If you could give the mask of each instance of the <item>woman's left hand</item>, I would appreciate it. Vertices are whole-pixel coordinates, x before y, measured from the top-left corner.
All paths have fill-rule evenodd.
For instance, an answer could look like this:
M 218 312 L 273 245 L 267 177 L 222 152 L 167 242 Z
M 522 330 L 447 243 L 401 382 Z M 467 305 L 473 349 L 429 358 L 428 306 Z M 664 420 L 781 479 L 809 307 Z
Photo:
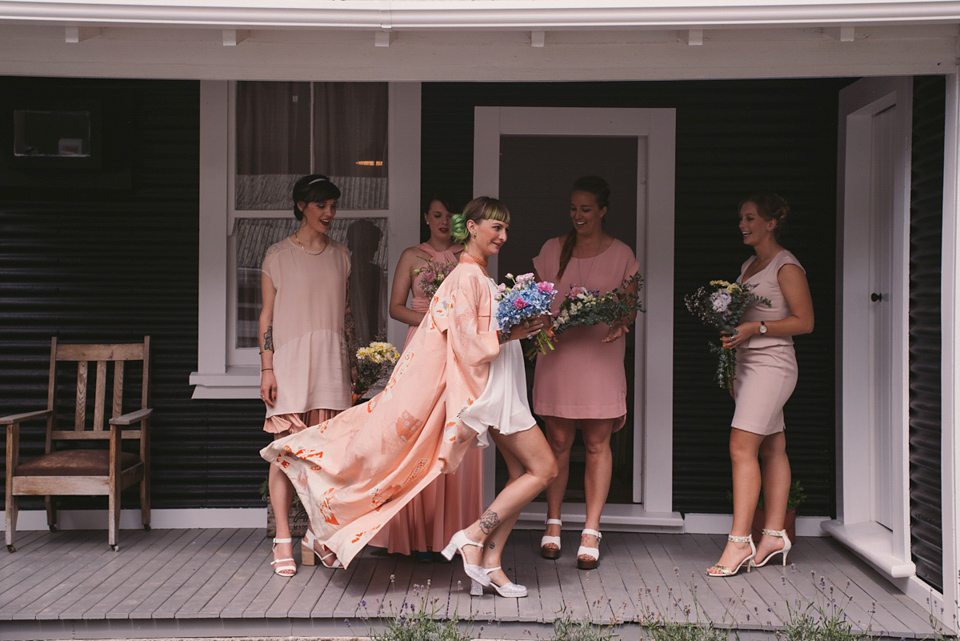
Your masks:
M 510 340 L 516 340 L 529 338 L 537 334 L 544 326 L 543 316 L 530 319 L 517 324 L 511 328 L 509 336 Z
M 742 323 L 736 328 L 733 334 L 726 333 L 722 335 L 721 342 L 723 347 L 729 349 L 733 349 L 740 345 L 748 339 L 759 333 L 758 331 L 759 323 L 751 321 Z
M 601 341 L 604 343 L 609 343 L 615 341 L 629 332 L 629 328 L 623 323 L 618 321 L 614 323 L 611 326 L 606 337 Z

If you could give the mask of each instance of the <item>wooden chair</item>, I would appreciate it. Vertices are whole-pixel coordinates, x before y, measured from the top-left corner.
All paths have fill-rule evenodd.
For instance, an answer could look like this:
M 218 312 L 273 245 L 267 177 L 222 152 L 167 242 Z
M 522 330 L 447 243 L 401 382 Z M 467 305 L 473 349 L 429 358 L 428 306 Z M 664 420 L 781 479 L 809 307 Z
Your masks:
M 5 472 L 6 546 L 11 553 L 15 551 L 14 542 L 19 496 L 44 495 L 50 531 L 56 531 L 57 521 L 55 497 L 59 495 L 107 495 L 109 499 L 109 545 L 116 550 L 120 517 L 121 490 L 139 483 L 142 520 L 145 529 L 149 529 L 150 519 L 149 487 L 149 422 L 152 411 L 149 407 L 149 336 L 142 343 L 59 345 L 55 336 L 51 343 L 47 409 L 0 418 L 0 425 L 6 426 L 6 463 Z M 76 401 L 73 428 L 60 429 L 57 425 L 57 387 L 63 386 L 64 374 L 57 374 L 63 363 L 76 363 Z M 44 418 L 46 422 L 45 453 L 24 463 L 19 460 L 20 423 Z M 142 361 L 142 388 L 137 409 L 123 414 L 124 365 L 128 361 Z M 95 370 L 95 386 L 92 421 L 87 421 L 87 394 L 92 362 Z M 138 453 L 124 452 L 121 447 L 123 440 L 138 440 Z M 112 368 L 112 402 L 108 403 L 108 368 Z M 106 442 L 107 447 L 89 448 L 95 442 Z M 104 420 L 107 410 L 111 414 L 105 427 Z M 89 447 L 77 447 L 81 441 Z

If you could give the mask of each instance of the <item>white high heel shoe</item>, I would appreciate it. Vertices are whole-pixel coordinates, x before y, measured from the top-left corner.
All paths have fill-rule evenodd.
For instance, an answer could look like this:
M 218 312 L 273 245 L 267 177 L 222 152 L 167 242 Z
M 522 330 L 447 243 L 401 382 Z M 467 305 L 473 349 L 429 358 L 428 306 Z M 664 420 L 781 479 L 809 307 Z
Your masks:
M 468 538 L 463 530 L 461 530 L 454 534 L 447 546 L 442 550 L 441 554 L 448 560 L 452 560 L 454 553 L 459 552 L 461 557 L 465 573 L 474 581 L 478 583 L 483 587 L 490 585 L 491 581 L 481 566 L 469 563 L 466 558 L 463 552 L 463 548 L 468 545 L 479 547 L 482 552 L 483 544 L 473 541 Z
M 773 530 L 763 529 L 761 534 L 784 539 L 784 543 L 783 547 L 768 554 L 761 562 L 757 563 L 754 561 L 754 557 L 751 557 L 751 567 L 761 567 L 765 565 L 777 554 L 782 554 L 782 564 L 785 568 L 787 561 L 787 556 L 792 547 L 792 543 L 785 530 L 777 531 Z
M 561 541 L 560 536 L 545 535 L 542 536 L 540 544 L 542 558 L 549 559 L 556 559 L 560 557 Z M 551 519 L 547 518 L 545 522 L 546 525 L 557 525 L 562 527 L 562 521 L 559 519 Z M 555 545 L 555 548 L 544 547 L 549 544 Z
M 526 587 L 509 581 L 503 585 L 498 585 L 489 579 L 489 574 L 501 569 L 501 565 L 490 568 L 482 568 L 484 572 L 488 575 L 489 586 L 493 587 L 501 597 L 510 598 L 522 598 L 528 596 L 528 591 Z M 472 579 L 470 592 L 471 596 L 482 596 L 484 586 Z
M 313 532 L 308 528 L 301 543 L 302 564 L 306 566 L 315 566 L 317 558 L 323 566 L 332 569 L 340 569 L 344 567 L 333 551 L 329 549 L 327 553 L 322 555 L 316 551 L 314 544 L 317 540 Z M 332 561 L 327 561 L 330 557 L 334 557 Z
M 744 565 L 746 563 L 748 574 L 751 570 L 753 557 L 756 555 L 756 548 L 751 535 L 743 536 L 728 535 L 728 541 L 736 543 L 749 543 L 750 547 L 750 554 L 743 559 L 735 568 L 729 568 L 718 563 L 713 566 L 706 571 L 707 577 L 719 577 L 724 578 L 736 575 Z

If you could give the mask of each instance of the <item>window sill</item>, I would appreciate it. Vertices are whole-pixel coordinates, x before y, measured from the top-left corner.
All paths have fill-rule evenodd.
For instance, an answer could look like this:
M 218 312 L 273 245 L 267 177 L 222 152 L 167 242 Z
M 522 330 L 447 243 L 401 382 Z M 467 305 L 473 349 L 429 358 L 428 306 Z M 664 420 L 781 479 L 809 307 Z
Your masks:
M 893 535 L 888 529 L 873 521 L 850 524 L 844 524 L 835 520 L 821 523 L 822 529 L 843 544 L 882 574 L 894 579 L 912 577 L 916 572 L 916 565 L 908 559 L 901 558 L 893 553 Z
M 257 367 L 232 367 L 227 369 L 226 373 L 212 373 L 194 372 L 190 374 L 189 383 L 195 386 L 192 396 L 193 399 L 259 399 L 260 374 Z

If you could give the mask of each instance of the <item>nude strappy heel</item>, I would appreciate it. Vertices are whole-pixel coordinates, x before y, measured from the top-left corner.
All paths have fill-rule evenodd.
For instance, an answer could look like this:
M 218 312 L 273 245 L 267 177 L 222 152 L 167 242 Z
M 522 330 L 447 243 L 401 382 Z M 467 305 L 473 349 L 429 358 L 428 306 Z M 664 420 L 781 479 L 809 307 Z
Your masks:
M 762 561 L 758 563 L 754 561 L 754 557 L 751 557 L 751 563 L 752 567 L 761 567 L 767 564 L 772 558 L 778 554 L 782 554 L 782 564 L 785 568 L 787 561 L 787 556 L 792 547 L 792 543 L 785 530 L 778 531 L 766 529 L 763 529 L 761 534 L 784 539 L 784 543 L 783 547 L 768 554 Z
M 756 554 L 756 548 L 751 535 L 743 536 L 728 535 L 728 541 L 736 543 L 749 543 L 750 547 L 750 554 L 743 559 L 735 568 L 731 569 L 718 563 L 711 567 L 706 572 L 707 576 L 725 578 L 735 576 L 746 563 L 748 574 L 752 566 L 750 562 Z M 717 572 L 710 572 L 714 570 Z

